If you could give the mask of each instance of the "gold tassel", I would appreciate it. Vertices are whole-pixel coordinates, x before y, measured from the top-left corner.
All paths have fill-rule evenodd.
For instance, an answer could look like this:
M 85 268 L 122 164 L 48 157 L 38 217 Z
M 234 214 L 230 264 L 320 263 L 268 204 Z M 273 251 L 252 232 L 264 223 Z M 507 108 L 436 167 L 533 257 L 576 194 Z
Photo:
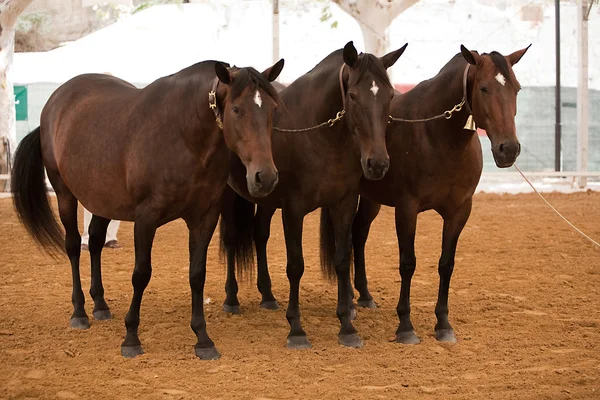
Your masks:
M 474 131 L 478 130 L 477 129 L 477 128 L 472 115 L 469 115 L 469 116 L 463 129 Z

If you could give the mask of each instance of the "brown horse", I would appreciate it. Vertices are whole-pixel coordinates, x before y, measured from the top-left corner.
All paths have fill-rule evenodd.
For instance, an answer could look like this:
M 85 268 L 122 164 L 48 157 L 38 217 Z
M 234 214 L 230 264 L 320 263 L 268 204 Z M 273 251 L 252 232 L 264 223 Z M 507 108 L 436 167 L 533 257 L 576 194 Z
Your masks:
M 138 333 L 140 307 L 143 293 L 151 277 L 151 248 L 157 228 L 177 218 L 184 219 L 189 229 L 190 283 L 192 294 L 192 329 L 197 334 L 196 355 L 203 359 L 217 359 L 220 355 L 206 332 L 203 303 L 207 248 L 219 218 L 219 201 L 227 182 L 229 150 L 236 154 L 248 170 L 247 191 L 258 197 L 268 195 L 277 184 L 278 176 L 271 153 L 271 138 L 273 114 L 280 99 L 271 83 L 284 67 L 281 60 L 262 74 L 252 68 L 229 68 L 221 62 L 209 61 L 198 63 L 175 74 L 159 79 L 141 90 L 124 81 L 107 75 L 89 74 L 73 78 L 55 91 L 42 111 L 40 127 L 23 139 L 16 153 L 12 179 L 15 208 L 22 222 L 36 241 L 46 248 L 65 248 L 72 267 L 74 311 L 70 321 L 73 328 L 85 329 L 89 327 L 79 275 L 80 241 L 77 220 L 78 200 L 94 214 L 90 227 L 89 247 L 92 272 L 90 293 L 94 301 L 94 319 L 107 319 L 112 317 L 105 301 L 100 269 L 101 253 L 108 224 L 111 219 L 134 221 L 135 263 L 132 279 L 134 294 L 125 321 L 127 333 L 121 348 L 122 356 L 133 357 L 143 353 Z M 46 195 L 44 168 L 56 193 L 60 218 L 66 232 L 65 240 L 54 217 Z
M 376 307 L 367 287 L 364 250 L 370 226 L 380 209 L 380 204 L 395 207 L 396 228 L 400 255 L 401 290 L 397 311 L 400 323 L 396 333 L 396 341 L 402 343 L 419 343 L 410 319 L 410 284 L 416 265 L 414 246 L 417 216 L 421 212 L 432 209 L 439 213 L 444 220 L 441 256 L 438 269 L 440 280 L 437 304 L 435 310 L 437 321 L 435 328 L 436 338 L 441 341 L 456 342 L 456 337 L 448 318 L 448 293 L 459 236 L 470 215 L 473 196 L 482 171 L 482 151 L 480 141 L 472 125 L 468 123 L 471 109 L 474 123 L 485 130 L 491 141 L 493 156 L 498 167 L 504 168 L 512 165 L 521 151 L 515 128 L 516 101 L 520 86 L 512 68 L 526 52 L 527 48 L 505 56 L 497 52 L 480 55 L 461 46 L 461 52 L 449 61 L 434 78 L 421 83 L 407 93 L 395 97 L 391 106 L 391 116 L 415 120 L 439 114 L 464 101 L 462 108 L 450 113 L 450 119 L 439 118 L 426 122 L 392 122 L 388 129 L 387 145 L 391 158 L 391 167 L 383 180 L 377 182 L 362 180 L 360 205 L 353 226 L 353 240 L 355 263 L 355 286 L 360 294 L 357 304 L 367 307 Z
M 350 41 L 345 47 L 330 54 L 312 70 L 295 81 L 280 93 L 288 111 L 276 113 L 274 125 L 283 130 L 291 130 L 297 133 L 277 132 L 273 135 L 273 155 L 280 174 L 279 184 L 271 194 L 261 199 L 253 196 L 243 183 L 246 173 L 243 163 L 236 156 L 232 156 L 229 184 L 239 195 L 260 207 L 254 217 L 254 205 L 230 193 L 226 196 L 221 224 L 223 245 L 228 257 L 227 298 L 224 305 L 226 311 L 240 311 L 233 263 L 236 256 L 242 268 L 252 268 L 252 240 L 254 235 L 258 256 L 259 275 L 266 269 L 266 248 L 272 215 L 277 207 L 282 209 L 287 255 L 287 275 L 290 282 L 290 297 L 286 316 L 291 327 L 287 342 L 289 348 L 306 348 L 311 346 L 300 321 L 299 300 L 300 280 L 304 271 L 304 261 L 302 253 L 302 230 L 304 216 L 319 207 L 326 207 L 335 238 L 329 245 L 324 267 L 329 276 L 337 275 L 338 293 L 337 315 L 341 323 L 339 342 L 347 346 L 360 347 L 362 342 L 350 320 L 349 275 L 351 248 L 350 232 L 358 201 L 359 182 L 363 174 L 369 179 L 382 179 L 390 165 L 385 143 L 385 133 L 393 88 L 385 70 L 393 65 L 405 50 L 405 46 L 380 58 L 367 54 L 358 54 Z M 261 306 L 276 309 L 277 304 L 271 292 L 270 281 L 262 282 L 259 277 L 259 289 L 263 296 Z

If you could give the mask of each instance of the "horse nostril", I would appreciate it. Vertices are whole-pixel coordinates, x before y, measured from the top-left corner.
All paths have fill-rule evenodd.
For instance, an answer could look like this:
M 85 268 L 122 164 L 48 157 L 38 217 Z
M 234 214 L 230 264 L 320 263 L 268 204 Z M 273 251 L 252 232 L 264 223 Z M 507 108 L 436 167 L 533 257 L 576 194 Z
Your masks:
M 261 182 L 260 175 L 260 171 L 257 171 L 255 174 L 255 182 L 258 184 L 262 183 Z
M 503 143 L 499 145 L 499 151 L 502 155 L 503 153 L 504 155 L 505 149 L 504 143 Z
M 372 160 L 370 157 L 368 160 L 367 158 L 367 167 L 370 171 L 371 170 L 373 169 Z

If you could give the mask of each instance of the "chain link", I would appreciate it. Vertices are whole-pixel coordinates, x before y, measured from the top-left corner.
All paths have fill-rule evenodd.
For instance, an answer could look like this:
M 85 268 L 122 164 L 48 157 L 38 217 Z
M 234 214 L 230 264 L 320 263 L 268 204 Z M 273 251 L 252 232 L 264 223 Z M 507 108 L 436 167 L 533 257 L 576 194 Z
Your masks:
M 454 112 L 460 112 L 465 103 L 464 100 L 457 104 L 450 110 L 445 111 L 441 114 L 432 117 L 421 119 L 406 119 L 394 117 L 390 115 L 388 123 L 395 122 L 418 123 L 426 122 L 434 120 L 443 118 L 448 119 L 452 118 Z
M 290 133 L 304 132 L 313 130 L 321 128 L 326 126 L 333 127 L 336 123 L 342 119 L 345 114 L 345 110 L 337 112 L 336 117 L 312 127 L 296 129 L 289 129 L 283 128 L 273 127 L 273 130 Z

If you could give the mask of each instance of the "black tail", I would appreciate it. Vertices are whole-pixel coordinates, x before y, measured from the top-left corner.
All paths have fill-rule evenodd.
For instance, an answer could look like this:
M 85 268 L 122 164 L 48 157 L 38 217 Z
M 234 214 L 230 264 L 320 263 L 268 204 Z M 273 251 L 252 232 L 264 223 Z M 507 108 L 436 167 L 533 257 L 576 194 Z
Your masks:
M 320 253 L 321 269 L 323 277 L 327 279 L 328 281 L 333 282 L 337 277 L 335 265 L 335 253 L 336 249 L 335 244 L 335 240 L 333 222 L 328 208 L 321 208 L 320 227 Z
M 220 225 L 220 251 L 222 257 L 227 257 L 227 250 L 231 251 L 236 264 L 236 271 L 239 278 L 252 277 L 254 269 L 255 254 L 253 241 L 254 225 L 255 205 L 235 193 L 235 198 L 236 199 L 223 206 L 230 209 L 223 209 Z
M 51 208 L 46 191 L 45 173 L 41 150 L 40 133 L 39 127 L 23 138 L 16 151 L 11 176 L 11 190 L 13 194 L 13 203 L 19 219 L 36 242 L 51 254 L 58 252 L 65 253 L 64 236 Z

